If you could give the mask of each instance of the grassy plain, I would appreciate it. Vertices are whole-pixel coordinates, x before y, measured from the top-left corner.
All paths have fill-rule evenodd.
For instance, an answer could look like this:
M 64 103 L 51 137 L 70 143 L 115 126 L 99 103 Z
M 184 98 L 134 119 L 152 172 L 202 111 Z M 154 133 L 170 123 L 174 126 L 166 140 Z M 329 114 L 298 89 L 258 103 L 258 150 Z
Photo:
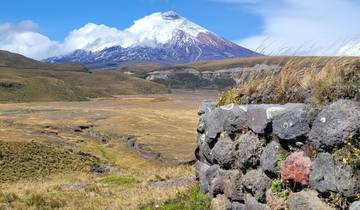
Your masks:
M 79 102 L 44 102 L 0 104 L 0 146 L 7 149 L 0 152 L 0 166 L 2 159 L 11 162 L 13 167 L 0 167 L 0 174 L 6 174 L 11 177 L 7 179 L 0 179 L 0 209 L 136 209 L 143 206 L 162 206 L 166 200 L 176 200 L 182 192 L 187 192 L 195 187 L 193 166 L 182 164 L 171 165 L 141 157 L 136 150 L 130 148 L 123 142 L 115 138 L 111 138 L 105 143 L 96 138 L 91 137 L 85 132 L 79 132 L 78 128 L 88 128 L 103 134 L 117 134 L 127 136 L 135 136 L 138 143 L 144 145 L 148 150 L 160 153 L 163 157 L 182 162 L 192 160 L 196 140 L 197 106 L 202 99 L 213 99 L 217 98 L 217 92 L 202 91 L 194 92 L 175 91 L 175 94 L 152 95 L 137 95 L 119 96 Z M 29 145 L 37 145 L 37 147 L 28 150 Z M 42 152 L 36 152 L 40 148 Z

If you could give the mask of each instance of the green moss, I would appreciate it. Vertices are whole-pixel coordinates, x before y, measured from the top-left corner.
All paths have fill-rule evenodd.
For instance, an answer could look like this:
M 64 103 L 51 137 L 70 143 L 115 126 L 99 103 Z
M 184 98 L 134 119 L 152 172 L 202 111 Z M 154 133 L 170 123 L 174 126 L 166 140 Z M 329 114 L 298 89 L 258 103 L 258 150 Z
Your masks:
M 285 153 L 281 153 L 277 155 L 277 165 L 279 166 L 286 160 L 287 156 Z
M 121 186 L 126 185 L 135 184 L 133 183 L 138 183 L 139 181 L 136 177 L 132 176 L 108 176 L 98 181 L 98 183 L 104 184 L 115 185 Z
M 276 179 L 272 181 L 271 190 L 272 193 L 277 196 L 281 198 L 287 199 L 289 195 L 289 191 L 286 188 L 281 181 L 282 180 Z
M 188 193 L 179 193 L 176 198 L 165 202 L 161 205 L 157 206 L 153 204 L 141 207 L 139 208 L 142 210 L 195 210 L 205 210 L 210 209 L 211 199 L 211 198 L 204 194 L 200 192 L 200 188 L 199 187 L 195 187 L 187 192 Z

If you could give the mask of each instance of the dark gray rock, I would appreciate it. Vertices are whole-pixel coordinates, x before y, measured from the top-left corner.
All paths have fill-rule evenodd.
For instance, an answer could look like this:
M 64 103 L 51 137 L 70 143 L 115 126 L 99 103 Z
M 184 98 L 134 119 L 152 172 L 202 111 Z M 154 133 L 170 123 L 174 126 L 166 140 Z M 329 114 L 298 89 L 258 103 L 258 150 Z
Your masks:
M 220 167 L 218 165 L 214 165 L 208 166 L 207 164 L 203 164 L 200 168 L 199 173 L 199 180 L 200 188 L 201 192 L 206 193 L 210 192 L 210 190 L 211 184 L 215 177 L 219 176 Z
M 232 167 L 235 159 L 233 152 L 233 141 L 228 136 L 224 135 L 222 135 L 217 142 L 214 147 L 211 151 L 211 154 L 210 154 L 213 159 L 213 163 L 218 164 L 223 168 L 228 169 Z
M 231 105 L 224 106 L 217 108 L 210 112 L 203 115 L 202 116 L 204 124 L 204 128 L 206 136 L 206 140 L 210 146 L 214 145 L 217 139 L 221 133 L 225 131 L 229 134 L 236 131 L 238 132 L 246 128 L 247 128 L 246 123 L 246 115 L 245 111 L 238 106 L 233 104 L 229 104 Z M 202 126 L 200 126 L 200 130 L 202 130 Z
M 243 175 L 241 179 L 242 184 L 247 192 L 249 192 L 260 202 L 265 202 L 266 198 L 266 192 L 268 188 L 270 188 L 272 180 L 268 177 L 266 175 L 261 169 L 256 169 L 258 170 L 252 170 Z
M 258 105 L 249 105 L 246 107 L 247 111 L 247 124 L 250 129 L 254 132 L 260 134 L 264 134 L 271 131 L 271 119 L 267 117 L 267 112 L 266 110 L 272 106 L 274 105 L 260 104 Z
M 259 164 L 262 147 L 261 149 L 261 143 L 257 136 L 257 135 L 250 131 L 246 133 L 241 135 L 235 142 L 234 150 L 235 158 L 235 166 L 240 169 L 245 170 L 256 166 Z
M 260 163 L 261 167 L 265 173 L 271 176 L 275 176 L 279 173 L 278 162 L 279 157 L 281 154 L 285 154 L 286 152 L 277 141 L 271 141 L 265 148 L 263 152 L 260 157 Z
M 219 169 L 218 173 L 216 175 L 212 180 L 210 184 L 209 193 L 214 197 L 215 197 L 220 194 L 225 194 L 226 198 L 232 199 L 232 188 L 236 179 L 240 174 L 241 173 L 237 170 L 227 170 Z
M 200 116 L 197 128 L 197 132 L 200 133 L 204 133 L 205 131 L 205 125 L 204 118 Z
M 327 192 L 340 192 L 349 197 L 360 192 L 360 175 L 359 171 L 355 170 L 349 165 L 344 165 L 339 162 L 334 160 L 330 154 L 326 153 L 319 153 L 313 162 L 311 166 L 310 175 L 310 183 L 311 187 L 322 193 Z
M 213 179 L 217 176 L 219 175 L 220 171 L 220 167 L 217 165 L 212 165 L 206 170 L 205 175 L 208 181 L 208 183 L 211 183 L 212 179 Z
M 245 204 L 245 209 L 248 210 L 271 210 L 270 207 L 265 204 L 259 203 L 256 198 L 255 198 L 252 196 L 248 194 L 246 195 Z
M 224 123 L 224 130 L 228 133 L 230 134 L 235 132 L 239 132 L 245 130 L 247 130 L 246 115 L 246 113 L 243 107 L 243 106 L 236 105 L 230 104 L 230 105 L 219 107 L 222 109 L 226 111 L 229 111 L 230 113 Z
M 228 189 L 228 188 L 232 183 L 232 177 L 236 175 L 239 172 L 236 170 L 225 170 L 219 169 L 219 173 L 214 177 L 210 184 L 210 196 L 211 194 L 214 198 L 215 197 L 220 194 L 224 194 Z M 227 194 L 226 197 L 228 197 Z
M 238 202 L 232 202 L 231 209 L 232 210 L 246 210 L 246 208 L 245 204 Z
M 200 162 L 198 162 L 197 169 L 197 176 L 199 181 L 200 191 L 204 193 L 208 193 L 209 191 L 209 183 L 207 178 L 206 175 L 207 170 L 211 167 L 210 166 L 204 163 Z
M 353 101 L 349 100 L 339 100 L 326 107 L 319 113 L 314 122 L 311 130 L 309 136 L 310 141 L 315 148 L 321 151 L 326 151 L 330 152 L 337 147 L 342 145 L 344 142 L 350 135 L 360 131 L 360 102 Z
M 205 127 L 206 141 L 211 144 L 224 130 L 224 126 L 225 122 L 229 117 L 231 115 L 231 111 L 224 110 L 219 108 L 218 108 L 202 116 L 204 121 Z
M 200 170 L 202 166 L 204 163 L 198 160 L 195 162 L 195 174 L 196 180 L 199 180 L 200 172 Z
M 211 181 L 209 189 L 209 193 L 212 197 L 216 197 L 217 195 L 225 193 L 224 192 L 224 178 L 220 175 L 218 176 L 217 176 Z
M 206 113 L 210 112 L 215 109 L 215 103 L 211 101 L 205 100 L 203 101 L 202 101 L 199 107 L 198 111 L 198 115 L 202 115 Z
M 296 104 L 298 105 L 289 106 L 279 114 L 275 116 L 272 122 L 273 133 L 281 139 L 289 140 L 299 138 L 297 137 L 306 136 L 310 129 L 309 125 L 311 122 L 311 117 L 312 109 L 304 104 Z
M 333 208 L 332 208 L 318 198 L 317 193 L 316 191 L 310 190 L 304 190 L 302 191 L 297 193 L 293 193 L 289 196 L 288 200 L 289 210 L 333 210 Z
M 360 201 L 356 201 L 354 202 L 350 205 L 349 210 L 360 210 Z
M 201 151 L 200 156 L 202 161 L 207 163 L 212 164 L 212 161 L 213 159 L 211 155 L 211 150 L 209 146 L 205 141 L 204 143 L 202 143 L 199 147 L 199 151 Z
M 197 140 L 197 144 L 195 152 L 195 155 L 196 159 L 201 161 L 207 163 L 211 164 L 213 159 L 211 155 L 211 149 L 209 145 L 206 141 L 206 135 L 204 134 L 198 134 Z
M 232 201 L 244 201 L 244 191 L 241 182 L 242 173 L 238 170 L 226 170 L 227 174 L 225 175 L 227 178 L 224 183 L 224 195 Z

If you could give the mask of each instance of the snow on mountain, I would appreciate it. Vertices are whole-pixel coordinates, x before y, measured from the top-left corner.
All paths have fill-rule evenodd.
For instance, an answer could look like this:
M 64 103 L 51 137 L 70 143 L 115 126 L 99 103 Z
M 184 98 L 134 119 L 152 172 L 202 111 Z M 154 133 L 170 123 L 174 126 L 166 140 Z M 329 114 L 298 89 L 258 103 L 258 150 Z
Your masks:
M 88 24 L 77 30 L 72 31 L 64 43 L 64 47 L 71 53 L 61 56 L 46 59 L 45 61 L 52 63 L 60 63 L 72 61 L 80 62 L 90 68 L 102 68 L 115 67 L 125 62 L 136 61 L 154 62 L 168 65 L 172 64 L 185 63 L 197 61 L 249 56 L 257 56 L 258 54 L 235 44 L 186 19 L 175 12 L 155 13 L 135 21 L 133 25 L 123 31 L 103 25 Z
M 123 41 L 122 47 L 147 46 L 151 47 L 156 46 L 160 44 L 165 44 L 169 42 L 173 37 L 176 32 L 181 31 L 193 37 L 197 37 L 199 33 L 203 32 L 205 33 L 209 31 L 202 27 L 187 20 L 176 13 L 172 11 L 168 12 L 162 13 L 155 13 L 138 20 L 129 28 L 124 31 L 129 32 L 131 38 Z

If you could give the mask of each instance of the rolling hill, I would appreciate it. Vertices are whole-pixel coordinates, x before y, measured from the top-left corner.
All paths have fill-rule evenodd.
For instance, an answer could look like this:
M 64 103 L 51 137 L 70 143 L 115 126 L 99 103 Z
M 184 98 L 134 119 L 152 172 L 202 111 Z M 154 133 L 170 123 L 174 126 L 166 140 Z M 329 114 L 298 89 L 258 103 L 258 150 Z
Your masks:
M 158 84 L 138 78 L 131 77 L 120 72 L 109 71 L 89 73 L 86 68 L 77 63 L 53 64 L 48 64 L 33 60 L 20 55 L 4 51 L 0 51 L 0 102 L 14 102 L 37 101 L 59 101 L 63 100 L 68 101 L 86 100 L 90 98 L 103 97 L 120 94 L 139 94 L 162 93 L 166 93 L 169 91 L 162 85 Z

